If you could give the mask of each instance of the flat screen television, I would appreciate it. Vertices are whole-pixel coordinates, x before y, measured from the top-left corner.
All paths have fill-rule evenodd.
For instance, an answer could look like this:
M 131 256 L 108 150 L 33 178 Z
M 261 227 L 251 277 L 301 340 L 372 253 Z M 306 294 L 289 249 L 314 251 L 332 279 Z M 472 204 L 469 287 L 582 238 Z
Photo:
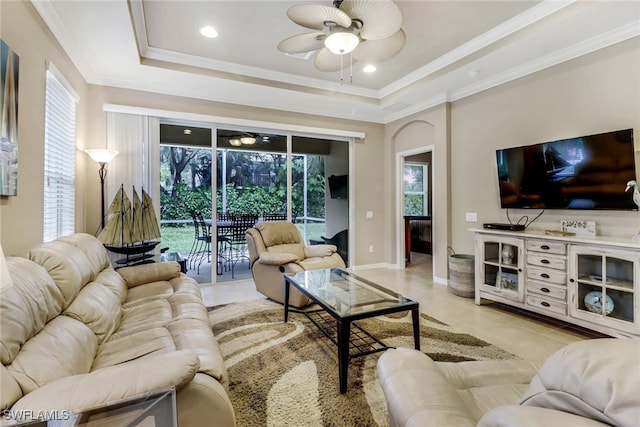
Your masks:
M 348 199 L 348 175 L 331 175 L 328 180 L 330 195 L 332 199 Z
M 497 167 L 501 207 L 506 208 L 582 209 L 637 210 L 630 192 L 625 192 L 627 181 L 636 180 L 633 129 L 627 129 L 599 134 L 496 150 Z

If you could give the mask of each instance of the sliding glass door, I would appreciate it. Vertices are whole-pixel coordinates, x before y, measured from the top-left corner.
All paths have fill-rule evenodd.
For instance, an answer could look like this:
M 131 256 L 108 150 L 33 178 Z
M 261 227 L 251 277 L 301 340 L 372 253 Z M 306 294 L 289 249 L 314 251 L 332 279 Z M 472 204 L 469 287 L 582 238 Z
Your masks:
M 161 124 L 161 208 L 163 243 L 187 257 L 188 274 L 203 282 L 237 280 L 251 277 L 247 258 L 234 263 L 231 275 L 228 259 L 224 256 L 225 228 L 234 217 L 249 216 L 258 220 L 290 220 L 298 226 L 306 244 L 331 243 L 338 245 L 344 260 L 348 263 L 347 237 L 348 231 L 348 182 L 349 148 L 347 142 L 253 130 L 204 128 L 185 125 Z M 205 219 L 204 226 L 197 223 L 197 216 Z

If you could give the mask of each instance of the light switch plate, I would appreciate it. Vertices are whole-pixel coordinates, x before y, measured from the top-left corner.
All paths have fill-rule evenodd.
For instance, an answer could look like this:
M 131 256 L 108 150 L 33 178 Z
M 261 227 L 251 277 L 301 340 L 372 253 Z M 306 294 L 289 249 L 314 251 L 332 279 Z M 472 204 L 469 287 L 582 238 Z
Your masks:
M 469 222 L 477 222 L 478 218 L 477 217 L 477 213 L 475 212 L 467 212 L 466 215 L 466 221 Z

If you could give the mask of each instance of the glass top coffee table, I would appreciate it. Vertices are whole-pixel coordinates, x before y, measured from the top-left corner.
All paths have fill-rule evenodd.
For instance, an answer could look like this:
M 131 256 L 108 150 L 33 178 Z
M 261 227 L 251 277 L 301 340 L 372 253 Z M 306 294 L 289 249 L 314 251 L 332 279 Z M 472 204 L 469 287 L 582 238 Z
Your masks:
M 420 350 L 419 323 L 419 303 L 343 269 L 335 268 L 299 272 L 293 275 L 285 275 L 284 322 L 288 322 L 289 308 L 288 304 L 291 285 L 307 296 L 321 308 L 316 310 L 300 310 L 330 339 L 337 345 L 338 349 L 340 393 L 345 394 L 347 387 L 348 364 L 350 359 L 385 350 L 389 347 L 353 322 L 359 320 L 402 311 L 411 311 L 415 349 Z

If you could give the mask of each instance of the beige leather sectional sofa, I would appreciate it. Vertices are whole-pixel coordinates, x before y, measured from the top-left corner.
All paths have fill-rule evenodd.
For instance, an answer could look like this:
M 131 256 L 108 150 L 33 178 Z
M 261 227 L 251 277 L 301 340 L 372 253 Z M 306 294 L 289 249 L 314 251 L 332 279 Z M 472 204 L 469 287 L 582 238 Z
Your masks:
M 235 426 L 234 411 L 227 394 L 228 378 L 222 355 L 213 334 L 197 283 L 180 272 L 178 263 L 156 263 L 114 270 L 101 243 L 90 234 L 76 234 L 32 248 L 28 258 L 6 258 L 11 281 L 2 284 L 0 299 L 0 356 L 2 363 L 0 404 L 2 410 L 21 411 L 78 411 L 173 386 L 177 389 L 178 422 L 181 427 L 210 425 Z
M 605 338 L 577 342 L 569 345 L 549 357 L 539 369 L 536 364 L 520 360 L 494 361 L 479 361 L 456 363 L 435 362 L 423 353 L 408 349 L 395 349 L 386 351 L 378 361 L 378 374 L 388 407 L 391 426 L 422 427 L 434 426 L 479 427 L 602 426 L 636 427 L 640 425 L 640 339 L 625 339 Z

